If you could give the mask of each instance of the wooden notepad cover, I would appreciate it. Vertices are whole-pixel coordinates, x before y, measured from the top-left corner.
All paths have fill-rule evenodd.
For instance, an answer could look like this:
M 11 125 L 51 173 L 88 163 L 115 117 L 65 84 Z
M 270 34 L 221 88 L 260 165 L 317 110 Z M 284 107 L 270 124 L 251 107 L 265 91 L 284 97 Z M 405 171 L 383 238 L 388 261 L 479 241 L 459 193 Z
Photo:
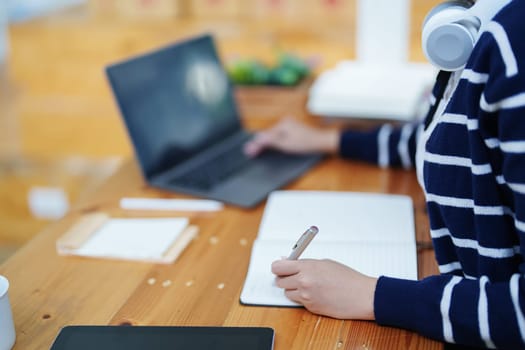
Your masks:
M 68 231 L 57 240 L 56 245 L 57 251 L 59 255 L 68 256 L 77 255 L 76 251 L 85 243 L 104 225 L 111 219 L 106 213 L 95 213 L 82 216 Z M 182 231 L 161 257 L 148 259 L 133 259 L 153 263 L 168 264 L 173 263 L 187 246 L 198 234 L 198 227 L 193 225 L 189 225 Z M 108 256 L 109 259 L 119 259 L 115 257 Z

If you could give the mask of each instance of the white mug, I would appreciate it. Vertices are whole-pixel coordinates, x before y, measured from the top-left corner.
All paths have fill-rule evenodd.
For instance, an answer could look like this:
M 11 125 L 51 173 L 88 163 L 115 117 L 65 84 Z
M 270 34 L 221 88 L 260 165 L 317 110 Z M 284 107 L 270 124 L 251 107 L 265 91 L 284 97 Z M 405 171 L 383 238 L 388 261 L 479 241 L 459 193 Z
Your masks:
M 11 309 L 8 296 L 9 282 L 4 276 L 0 275 L 0 350 L 11 350 L 15 342 L 16 335 L 14 325 Z
M 2 0 L 0 3 L 0 66 L 7 61 L 8 49 L 9 44 L 8 39 L 8 32 L 7 9 L 7 3 Z

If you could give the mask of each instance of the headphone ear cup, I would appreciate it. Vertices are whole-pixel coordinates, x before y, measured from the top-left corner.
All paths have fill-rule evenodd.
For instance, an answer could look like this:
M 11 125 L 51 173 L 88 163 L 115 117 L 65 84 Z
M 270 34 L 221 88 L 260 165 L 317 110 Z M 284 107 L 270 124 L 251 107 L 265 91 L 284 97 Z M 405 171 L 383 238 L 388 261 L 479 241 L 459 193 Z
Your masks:
M 475 43 L 476 29 L 465 20 L 465 13 L 470 7 L 472 3 L 465 1 L 450 1 L 441 4 L 432 9 L 425 19 L 423 27 L 422 40 L 422 44 L 423 50 L 428 60 L 442 70 L 453 71 L 463 68 L 469 58 Z

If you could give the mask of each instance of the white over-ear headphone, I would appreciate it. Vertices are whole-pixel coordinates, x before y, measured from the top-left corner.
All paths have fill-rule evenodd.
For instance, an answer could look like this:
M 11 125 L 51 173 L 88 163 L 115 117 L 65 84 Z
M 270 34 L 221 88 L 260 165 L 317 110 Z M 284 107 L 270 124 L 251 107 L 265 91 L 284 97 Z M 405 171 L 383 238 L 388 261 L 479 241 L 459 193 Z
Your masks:
M 424 21 L 422 35 L 422 42 L 423 50 L 428 60 L 440 69 L 447 71 L 455 71 L 463 68 L 467 61 L 477 40 L 490 20 L 494 17 L 498 11 L 512 1 L 510 0 L 478 0 L 472 6 L 472 1 L 464 0 L 454 0 L 440 4 L 430 11 Z

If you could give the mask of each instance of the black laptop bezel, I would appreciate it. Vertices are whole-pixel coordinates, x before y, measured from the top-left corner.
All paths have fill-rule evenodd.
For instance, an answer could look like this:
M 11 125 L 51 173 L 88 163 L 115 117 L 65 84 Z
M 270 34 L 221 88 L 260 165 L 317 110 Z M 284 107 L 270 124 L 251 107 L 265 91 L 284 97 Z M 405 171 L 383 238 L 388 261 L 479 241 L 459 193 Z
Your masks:
M 76 350 L 79 348 L 66 347 L 68 342 L 74 337 L 81 335 L 83 339 L 89 338 L 92 342 L 85 344 L 86 348 L 102 350 L 109 350 L 102 342 L 109 336 L 125 338 L 130 336 L 143 337 L 139 343 L 137 339 L 137 344 L 144 343 L 154 344 L 158 339 L 160 334 L 165 337 L 168 335 L 174 335 L 170 339 L 166 338 L 166 347 L 162 346 L 161 348 L 155 347 L 155 349 L 162 350 L 174 349 L 174 342 L 181 337 L 196 339 L 200 337 L 217 337 L 215 339 L 219 339 L 219 337 L 249 337 L 257 342 L 257 348 L 252 350 L 269 350 L 273 349 L 274 339 L 274 329 L 267 327 L 211 327 L 189 326 L 102 326 L 77 325 L 63 327 L 53 343 L 50 350 Z M 202 350 L 202 348 L 187 348 L 187 350 Z M 110 350 L 119 350 L 113 347 Z M 132 350 L 144 349 L 141 347 Z M 216 348 L 221 350 L 224 348 Z M 152 347 L 143 348 L 149 349 Z

